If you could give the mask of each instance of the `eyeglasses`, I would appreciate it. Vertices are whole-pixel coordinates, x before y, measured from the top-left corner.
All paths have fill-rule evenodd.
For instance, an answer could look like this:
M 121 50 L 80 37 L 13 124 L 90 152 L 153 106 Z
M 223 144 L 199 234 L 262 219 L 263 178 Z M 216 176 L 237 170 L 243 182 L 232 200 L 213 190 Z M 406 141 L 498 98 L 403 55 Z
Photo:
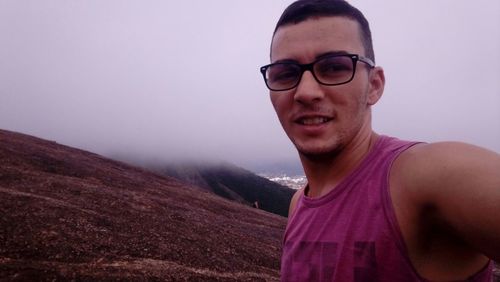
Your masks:
M 267 87 L 273 91 L 282 91 L 289 90 L 296 87 L 300 82 L 303 73 L 307 70 L 311 71 L 312 75 L 319 84 L 330 86 L 344 84 L 350 82 L 355 75 L 356 67 L 358 61 L 365 63 L 371 68 L 375 67 L 374 62 L 368 58 L 355 54 L 337 54 L 323 57 L 309 64 L 300 64 L 293 62 L 280 62 L 266 65 L 260 68 Z

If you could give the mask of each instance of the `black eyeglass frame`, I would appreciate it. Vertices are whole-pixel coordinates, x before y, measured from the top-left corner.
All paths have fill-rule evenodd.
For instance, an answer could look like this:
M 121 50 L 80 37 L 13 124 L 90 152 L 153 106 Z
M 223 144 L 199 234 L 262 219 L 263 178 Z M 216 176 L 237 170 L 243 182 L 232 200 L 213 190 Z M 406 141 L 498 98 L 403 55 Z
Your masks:
M 356 71 L 357 61 L 362 62 L 366 64 L 371 68 L 375 68 L 375 63 L 370 59 L 366 57 L 356 54 L 336 54 L 320 58 L 310 63 L 306 64 L 301 64 L 293 62 L 284 62 L 272 63 L 261 67 L 260 71 L 263 76 L 266 85 L 269 90 L 274 91 L 286 91 L 294 88 L 298 86 L 304 73 L 306 70 L 310 71 L 317 82 L 322 85 L 332 86 L 345 84 L 350 82 L 354 77 Z M 353 65 L 353 69 L 351 77 L 347 81 L 343 82 L 330 84 L 321 82 L 317 77 L 314 71 L 314 65 L 318 62 L 323 60 L 327 58 L 331 58 L 334 57 L 347 57 L 351 58 Z M 299 66 L 300 70 L 300 75 L 296 83 L 292 86 L 285 89 L 274 89 L 269 86 L 268 81 L 266 77 L 266 73 L 269 67 L 276 65 L 282 65 L 287 64 Z

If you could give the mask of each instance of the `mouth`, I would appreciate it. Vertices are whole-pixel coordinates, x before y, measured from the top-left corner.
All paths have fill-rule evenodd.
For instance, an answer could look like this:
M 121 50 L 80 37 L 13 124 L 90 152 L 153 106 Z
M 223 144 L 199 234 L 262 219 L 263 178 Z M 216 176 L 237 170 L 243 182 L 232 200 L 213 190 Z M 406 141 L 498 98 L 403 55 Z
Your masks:
M 317 125 L 321 125 L 326 123 L 332 120 L 332 118 L 320 116 L 315 116 L 311 117 L 301 117 L 295 120 L 295 122 L 301 125 L 312 126 Z

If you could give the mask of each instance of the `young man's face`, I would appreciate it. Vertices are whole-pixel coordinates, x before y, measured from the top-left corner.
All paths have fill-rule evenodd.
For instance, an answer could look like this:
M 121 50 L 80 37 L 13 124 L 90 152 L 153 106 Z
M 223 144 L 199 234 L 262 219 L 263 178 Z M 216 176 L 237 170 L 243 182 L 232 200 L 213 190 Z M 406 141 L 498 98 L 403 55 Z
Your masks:
M 331 86 L 322 85 L 317 82 L 309 71 L 305 71 L 297 88 L 285 91 L 270 91 L 270 97 L 279 119 L 286 133 L 302 155 L 319 155 L 333 153 L 346 146 L 361 132 L 371 132 L 370 105 L 375 103 L 379 96 L 374 98 L 371 80 L 371 72 L 365 63 L 358 62 L 353 80 L 346 84 Z M 310 19 L 300 23 L 282 26 L 275 33 L 271 48 L 271 58 L 272 62 L 287 60 L 304 64 L 313 62 L 320 56 L 333 52 L 345 52 L 364 56 L 365 52 L 360 36 L 359 23 L 344 17 L 323 17 L 316 19 Z

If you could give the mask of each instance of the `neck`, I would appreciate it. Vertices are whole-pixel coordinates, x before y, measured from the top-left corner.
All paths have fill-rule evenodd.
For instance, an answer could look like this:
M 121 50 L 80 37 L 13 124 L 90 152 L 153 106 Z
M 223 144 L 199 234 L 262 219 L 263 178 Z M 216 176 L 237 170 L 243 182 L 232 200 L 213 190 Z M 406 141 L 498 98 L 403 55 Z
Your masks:
M 370 151 L 379 135 L 370 130 L 368 133 L 355 136 L 348 144 L 334 152 L 318 156 L 306 156 L 300 153 L 300 157 L 308 182 L 307 196 L 312 197 L 320 197 L 326 194 L 332 190 L 348 175 L 358 166 Z

